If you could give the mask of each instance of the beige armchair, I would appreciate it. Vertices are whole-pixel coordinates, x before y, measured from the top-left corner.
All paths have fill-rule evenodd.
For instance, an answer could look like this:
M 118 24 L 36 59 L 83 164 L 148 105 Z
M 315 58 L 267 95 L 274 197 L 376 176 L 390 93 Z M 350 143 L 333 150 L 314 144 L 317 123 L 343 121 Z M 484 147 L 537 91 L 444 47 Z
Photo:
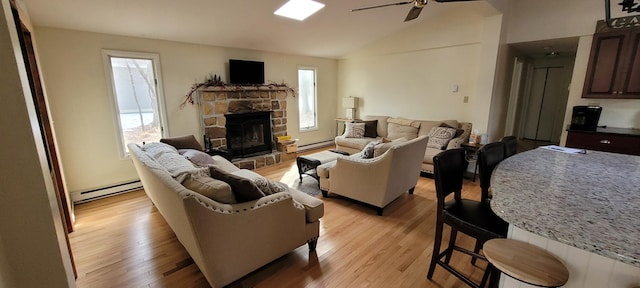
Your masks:
M 362 159 L 358 153 L 351 156 L 341 156 L 337 160 L 318 166 L 317 171 L 320 181 L 320 187 L 323 192 L 323 196 L 327 197 L 329 193 L 337 194 L 372 205 L 378 208 L 378 215 L 382 215 L 384 207 L 407 191 L 412 194 L 420 174 L 421 166 L 427 143 L 427 137 L 423 136 L 405 142 L 401 142 L 380 155 L 371 159 Z

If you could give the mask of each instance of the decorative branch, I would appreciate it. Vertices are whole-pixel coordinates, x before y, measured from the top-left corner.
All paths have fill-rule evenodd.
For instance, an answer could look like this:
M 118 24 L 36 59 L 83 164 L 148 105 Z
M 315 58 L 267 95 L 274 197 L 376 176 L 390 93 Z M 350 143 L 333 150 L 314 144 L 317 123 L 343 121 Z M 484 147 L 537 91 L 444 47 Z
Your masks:
M 245 85 L 228 84 L 224 83 L 218 75 L 210 75 L 206 77 L 204 82 L 200 83 L 196 83 L 192 85 L 192 86 L 185 96 L 184 101 L 180 105 L 180 109 L 184 108 L 188 104 L 194 104 L 195 102 L 193 96 L 195 92 L 204 87 L 224 87 L 230 90 L 243 92 L 247 91 L 247 87 L 254 87 L 258 88 L 262 87 L 266 87 L 270 89 L 284 89 L 285 92 L 292 95 L 294 97 L 296 97 L 296 91 L 285 83 L 276 83 L 272 81 L 268 84 L 243 84 Z

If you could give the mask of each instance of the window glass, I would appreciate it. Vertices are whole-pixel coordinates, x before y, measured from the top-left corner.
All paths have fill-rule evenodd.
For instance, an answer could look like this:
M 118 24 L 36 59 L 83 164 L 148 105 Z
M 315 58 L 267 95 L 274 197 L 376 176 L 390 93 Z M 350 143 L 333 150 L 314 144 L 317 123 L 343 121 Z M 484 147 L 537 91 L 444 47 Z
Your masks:
M 316 68 L 299 68 L 298 73 L 299 101 L 298 99 L 299 109 L 299 122 L 300 130 L 309 130 L 317 128 L 317 115 L 316 76 Z
M 155 69 L 157 65 L 157 58 L 144 58 L 138 55 L 130 57 L 108 54 L 107 56 L 113 90 L 113 94 L 115 102 L 116 118 L 119 130 L 119 139 L 124 157 L 129 153 L 126 146 L 129 143 L 143 144 L 149 142 L 157 142 L 163 137 L 163 118 L 158 86 L 158 76 Z M 126 54 L 125 51 L 117 54 Z

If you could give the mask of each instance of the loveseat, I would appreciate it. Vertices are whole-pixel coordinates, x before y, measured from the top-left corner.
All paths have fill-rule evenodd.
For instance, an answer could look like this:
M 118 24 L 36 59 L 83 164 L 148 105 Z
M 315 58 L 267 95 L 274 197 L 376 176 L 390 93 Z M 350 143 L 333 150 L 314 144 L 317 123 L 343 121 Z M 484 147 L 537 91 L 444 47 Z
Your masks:
M 170 145 L 159 143 L 151 143 L 141 146 L 129 143 L 128 147 L 134 164 L 146 193 L 206 278 L 212 287 L 221 287 L 230 283 L 306 243 L 310 250 L 314 250 L 319 234 L 319 219 L 324 215 L 323 201 L 278 182 L 268 181 L 252 171 L 238 168 L 222 157 L 217 156 L 209 157 L 210 167 L 199 167 L 193 164 L 195 157 L 190 158 Z M 270 194 L 248 201 L 243 201 L 248 193 L 237 190 L 250 182 L 263 183 L 256 192 L 264 192 L 265 187 L 272 189 Z M 225 182 L 211 178 L 214 172 L 240 181 L 232 185 L 232 181 Z
M 468 122 L 459 122 L 456 120 L 449 120 L 435 121 L 395 118 L 388 116 L 366 116 L 360 121 L 355 121 L 355 123 L 345 123 L 345 134 L 335 137 L 335 141 L 336 149 L 351 153 L 358 153 L 363 150 L 366 145 L 374 140 L 380 142 L 375 149 L 375 156 L 378 156 L 391 147 L 405 141 L 422 136 L 426 136 L 435 139 L 430 139 L 424 153 L 423 160 L 421 166 L 421 171 L 429 174 L 433 174 L 433 157 L 444 150 L 461 147 L 462 143 L 468 142 L 472 127 L 472 124 Z M 456 130 L 453 135 L 445 133 L 442 139 L 436 139 L 432 134 L 435 127 L 439 127 L 437 132 L 443 132 L 450 128 Z M 362 128 L 354 125 L 362 126 L 358 122 L 364 124 L 364 129 L 363 133 L 351 133 L 349 132 Z M 447 136 L 451 136 L 451 139 L 443 139 Z M 442 136 L 443 133 L 438 133 L 437 136 Z M 350 127 L 354 129 L 350 131 Z
M 427 139 L 424 135 L 393 146 L 380 155 L 367 159 L 362 158 L 362 153 L 358 153 L 348 156 L 340 156 L 335 160 L 321 165 L 316 168 L 323 196 L 327 197 L 330 192 L 369 204 L 377 208 L 378 215 L 382 215 L 384 207 L 407 191 L 412 195 L 420 175 L 421 157 L 425 150 L 427 143 Z

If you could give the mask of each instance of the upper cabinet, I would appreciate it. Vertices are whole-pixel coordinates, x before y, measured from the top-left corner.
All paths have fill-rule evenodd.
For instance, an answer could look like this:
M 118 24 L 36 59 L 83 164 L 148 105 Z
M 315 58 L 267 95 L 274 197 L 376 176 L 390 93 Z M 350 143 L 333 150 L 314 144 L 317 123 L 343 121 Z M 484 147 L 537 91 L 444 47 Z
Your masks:
M 636 98 L 640 99 L 640 29 L 622 29 L 608 32 L 594 34 L 590 57 L 583 92 L 583 98 Z

